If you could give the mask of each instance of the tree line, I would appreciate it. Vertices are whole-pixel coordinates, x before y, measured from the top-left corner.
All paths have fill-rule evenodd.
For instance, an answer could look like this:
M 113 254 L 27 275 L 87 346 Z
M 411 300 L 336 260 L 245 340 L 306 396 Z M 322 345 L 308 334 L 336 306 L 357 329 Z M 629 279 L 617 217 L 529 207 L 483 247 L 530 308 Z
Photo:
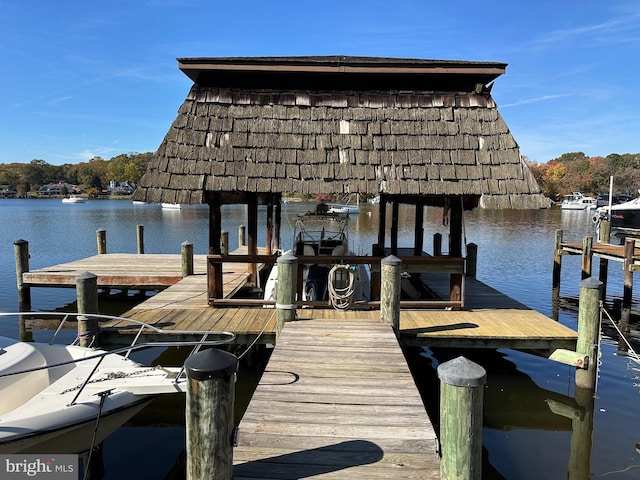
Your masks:
M 640 186 L 640 153 L 632 154 L 612 154 L 605 156 L 588 157 L 584 152 L 571 152 L 562 155 L 543 164 L 526 162 L 545 195 L 554 200 L 560 200 L 562 196 L 572 192 L 580 191 L 594 196 L 600 193 L 609 193 L 610 176 L 614 177 L 614 194 L 627 194 L 636 197 Z
M 614 176 L 614 193 L 622 193 L 636 196 L 640 187 L 640 153 L 632 154 L 611 154 L 605 157 L 588 157 L 584 152 L 570 152 L 562 155 L 543 164 L 525 161 L 546 196 L 557 201 L 564 195 L 577 190 L 593 195 L 609 192 L 609 177 Z M 107 160 L 97 156 L 86 162 L 75 164 L 52 165 L 41 159 L 35 159 L 28 163 L 0 164 L 0 184 L 16 190 L 20 196 L 38 190 L 41 186 L 51 183 L 63 182 L 81 186 L 86 190 L 95 189 L 100 192 L 111 181 L 137 183 L 146 170 L 153 152 L 122 154 Z
M 112 181 L 137 183 L 146 170 L 153 153 L 148 152 L 144 153 L 122 154 L 107 160 L 97 156 L 88 161 L 75 164 L 52 165 L 41 159 L 35 159 L 28 163 L 18 163 L 0 164 L 0 185 L 6 185 L 11 189 L 16 190 L 19 196 L 23 196 L 38 189 L 46 184 L 63 182 L 75 185 L 81 185 L 85 191 L 94 190 L 101 191 Z

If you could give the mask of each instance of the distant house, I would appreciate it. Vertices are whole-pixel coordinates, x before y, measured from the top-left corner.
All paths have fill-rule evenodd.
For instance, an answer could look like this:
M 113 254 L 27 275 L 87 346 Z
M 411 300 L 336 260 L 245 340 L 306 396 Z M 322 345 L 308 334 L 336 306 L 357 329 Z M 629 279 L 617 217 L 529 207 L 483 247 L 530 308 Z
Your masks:
M 107 195 L 131 195 L 134 191 L 136 186 L 132 183 L 128 182 L 119 182 L 111 180 L 107 189 Z
M 14 189 L 9 188 L 9 185 L 0 185 L 0 198 L 15 198 L 18 192 Z
M 72 194 L 75 193 L 79 193 L 77 186 L 64 182 L 57 183 L 52 183 L 44 185 L 36 191 L 39 196 L 47 196 L 62 195 L 66 193 Z

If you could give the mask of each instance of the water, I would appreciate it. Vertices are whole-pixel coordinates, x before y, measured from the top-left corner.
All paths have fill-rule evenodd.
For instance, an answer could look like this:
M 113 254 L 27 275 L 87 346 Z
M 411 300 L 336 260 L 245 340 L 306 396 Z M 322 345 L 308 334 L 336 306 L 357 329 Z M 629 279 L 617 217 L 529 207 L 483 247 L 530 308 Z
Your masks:
M 571 404 L 574 395 L 573 368 L 509 349 L 490 353 L 466 352 L 489 371 L 485 397 L 483 440 L 485 455 L 484 479 L 550 479 L 583 478 L 584 461 L 589 463 L 592 478 L 623 479 L 640 478 L 640 455 L 636 449 L 640 438 L 640 402 L 637 373 L 629 359 L 616 351 L 617 340 L 603 339 L 599 380 L 595 404 L 591 456 L 583 451 L 577 464 L 571 457 L 571 421 L 550 411 L 549 402 Z M 182 241 L 192 241 L 195 253 L 206 253 L 208 244 L 208 208 L 195 207 L 174 211 L 161 210 L 158 206 L 138 206 L 126 201 L 91 201 L 85 204 L 65 205 L 58 200 L 0 200 L 0 311 L 17 311 L 17 302 L 13 242 L 19 238 L 29 241 L 32 270 L 96 254 L 96 230 L 106 228 L 108 252 L 136 252 L 136 224 L 144 225 L 145 253 L 179 253 Z M 479 210 L 465 214 L 465 242 L 478 244 L 478 279 L 550 317 L 551 313 L 551 275 L 555 229 L 563 228 L 566 241 L 581 241 L 583 235 L 594 233 L 588 212 L 551 210 L 545 211 L 497 211 Z M 104 479 L 158 479 L 179 478 L 184 444 L 183 403 L 174 396 L 160 399 L 107 439 L 103 447 Z M 358 253 L 371 254 L 371 245 L 377 241 L 377 205 L 361 205 L 362 212 L 351 223 L 351 247 Z M 448 358 L 450 351 L 410 351 L 416 377 L 426 398 L 432 403 L 434 366 Z M 75 289 L 32 289 L 33 310 L 54 310 L 75 301 Z M 561 296 L 577 297 L 580 283 L 580 257 L 564 256 Z M 229 232 L 231 248 L 237 244 L 238 226 L 247 224 L 243 206 L 224 206 L 222 228 Z M 425 210 L 425 250 L 430 251 L 432 234 L 440 232 L 446 242 L 448 227 L 443 225 L 441 209 Z M 400 208 L 400 246 L 411 246 L 413 239 L 413 207 Z M 291 244 L 291 230 L 285 219 L 312 206 L 290 203 L 283 207 L 284 228 L 281 236 L 285 247 Z M 619 263 L 610 262 L 608 292 L 619 297 L 622 293 L 622 273 Z M 577 313 L 561 309 L 558 320 L 575 330 Z M 17 325 L 0 324 L 0 334 L 17 335 Z M 240 389 L 248 390 L 256 379 L 238 384 Z M 259 210 L 260 225 L 264 225 L 265 208 Z M 238 391 L 238 398 L 248 398 L 250 392 Z M 259 229 L 259 243 L 264 244 L 264 232 Z

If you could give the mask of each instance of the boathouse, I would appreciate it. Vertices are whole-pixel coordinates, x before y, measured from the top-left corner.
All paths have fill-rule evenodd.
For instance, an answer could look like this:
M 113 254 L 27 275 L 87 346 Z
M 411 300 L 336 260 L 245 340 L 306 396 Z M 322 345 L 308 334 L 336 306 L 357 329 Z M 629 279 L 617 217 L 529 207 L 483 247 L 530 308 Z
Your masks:
M 257 233 L 257 205 L 267 205 L 266 251 L 269 256 L 279 247 L 282 192 L 306 194 L 361 194 L 380 197 L 378 244 L 371 246 L 374 259 L 389 253 L 397 255 L 398 205 L 411 204 L 416 207 L 413 256 L 423 255 L 423 210 L 425 206 L 443 207 L 449 223 L 448 258 L 463 260 L 463 212 L 477 207 L 530 209 L 550 206 L 522 158 L 518 146 L 490 94 L 495 80 L 506 71 L 505 63 L 342 56 L 289 57 L 180 58 L 177 65 L 194 82 L 171 127 L 151 161 L 134 194 L 135 201 L 210 205 L 208 291 L 211 305 L 222 299 L 222 262 L 234 260 L 221 254 L 221 206 L 225 204 L 247 204 L 248 254 L 254 279 L 258 258 Z M 457 267 L 452 270 L 450 300 L 462 306 L 461 271 Z M 386 242 L 386 207 L 391 204 L 390 245 Z M 371 298 L 376 299 L 375 281 Z

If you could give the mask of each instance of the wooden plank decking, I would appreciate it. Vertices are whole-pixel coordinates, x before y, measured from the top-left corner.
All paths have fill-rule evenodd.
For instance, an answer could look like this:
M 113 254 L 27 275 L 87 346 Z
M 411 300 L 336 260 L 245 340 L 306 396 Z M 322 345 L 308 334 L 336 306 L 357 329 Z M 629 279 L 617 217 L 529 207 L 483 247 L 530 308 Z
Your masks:
M 238 445 L 234 450 L 234 479 L 280 478 L 390 479 L 415 478 L 439 478 L 439 459 L 436 453 L 437 439 L 392 328 L 375 320 L 352 318 L 348 321 L 314 318 L 286 324 L 249 406 L 239 425 Z M 312 310 L 305 315 L 313 317 Z
M 262 333 L 261 343 L 274 343 L 276 335 L 274 309 L 253 307 L 213 308 L 207 304 L 206 255 L 194 255 L 194 275 L 181 279 L 181 255 L 127 254 L 105 254 L 24 273 L 23 278 L 29 286 L 75 286 L 75 277 L 87 271 L 98 276 L 98 285 L 108 287 L 161 287 L 165 289 L 122 315 L 167 329 L 182 330 L 223 330 L 236 332 L 239 342 L 249 342 Z M 434 346 L 533 349 L 575 348 L 577 336 L 576 332 L 525 306 L 471 277 L 465 277 L 465 307 L 463 311 L 402 309 L 400 327 L 402 340 L 407 343 Z M 223 291 L 226 298 L 245 285 L 249 274 L 244 263 L 224 263 Z M 356 317 L 379 321 L 379 311 L 341 312 L 332 310 L 298 309 L 298 317 L 302 319 L 311 316 L 346 321 Z M 432 290 L 446 298 L 449 289 L 448 276 L 440 274 L 423 274 L 423 278 Z M 233 253 L 246 254 L 245 247 Z M 113 334 L 104 332 L 105 341 L 112 342 L 105 337 Z
M 558 348 L 575 349 L 577 338 L 577 332 L 511 298 L 474 278 L 468 276 L 465 280 L 465 308 L 461 311 L 429 310 L 401 310 L 400 331 L 403 341 L 412 344 L 440 347 L 471 348 L 509 348 L 527 350 L 550 350 Z M 429 275 L 424 279 L 435 292 L 447 289 L 447 284 L 444 278 L 438 279 L 439 275 Z
M 592 245 L 592 254 L 597 257 L 620 262 L 624 262 L 624 245 L 616 245 L 605 243 L 594 242 Z M 583 244 L 578 242 L 563 242 L 561 245 L 562 252 L 565 254 L 574 255 L 582 255 Z M 633 254 L 633 265 L 640 265 L 640 248 L 635 246 Z
M 133 254 L 114 253 L 97 255 L 79 260 L 42 268 L 24 273 L 22 278 L 26 286 L 39 287 L 75 287 L 76 277 L 86 272 L 96 275 L 98 286 L 117 288 L 143 288 L 150 289 L 161 288 L 173 285 L 182 279 L 182 266 L 180 254 Z M 194 274 L 206 274 L 206 255 L 194 255 Z

